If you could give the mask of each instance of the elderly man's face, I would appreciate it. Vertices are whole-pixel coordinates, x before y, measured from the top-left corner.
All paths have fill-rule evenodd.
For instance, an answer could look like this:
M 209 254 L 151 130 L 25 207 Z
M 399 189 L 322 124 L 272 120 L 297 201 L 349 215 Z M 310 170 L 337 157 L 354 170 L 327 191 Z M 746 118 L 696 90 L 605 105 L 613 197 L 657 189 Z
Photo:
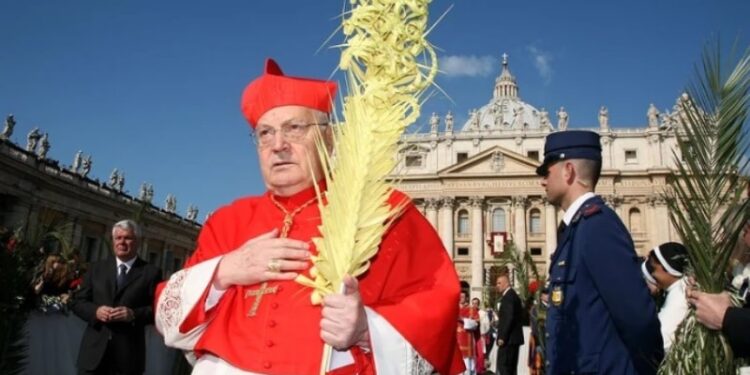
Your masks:
M 113 241 L 114 253 L 117 258 L 123 261 L 128 261 L 137 255 L 137 239 L 133 231 L 127 230 L 117 227 L 113 228 Z
M 270 143 L 266 145 L 258 142 L 258 152 L 261 172 L 267 188 L 276 194 L 286 196 L 294 194 L 311 186 L 314 180 L 323 178 L 322 168 L 315 144 L 315 135 L 320 131 L 329 146 L 330 144 L 331 131 L 329 126 L 319 126 L 314 124 L 323 124 L 327 123 L 322 113 L 300 106 L 280 106 L 272 109 L 262 115 L 255 130 L 257 134 L 263 131 L 275 132 Z M 283 135 L 282 127 L 296 127 L 303 126 L 305 130 L 304 136 L 298 139 Z

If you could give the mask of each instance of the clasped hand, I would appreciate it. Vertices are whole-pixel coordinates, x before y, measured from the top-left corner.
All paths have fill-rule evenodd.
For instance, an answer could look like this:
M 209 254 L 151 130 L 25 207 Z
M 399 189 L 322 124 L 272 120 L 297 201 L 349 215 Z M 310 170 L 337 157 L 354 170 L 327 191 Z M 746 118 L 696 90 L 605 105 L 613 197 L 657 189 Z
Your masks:
M 113 307 L 102 305 L 97 308 L 96 313 L 96 317 L 98 320 L 106 323 L 111 322 L 129 322 L 135 319 L 134 312 L 133 310 L 125 306 Z
M 357 345 L 369 351 L 369 333 L 366 315 L 359 291 L 358 282 L 356 278 L 346 275 L 343 281 L 344 289 L 343 294 L 334 294 L 324 297 L 321 324 L 321 339 L 337 350 L 346 350 L 353 346 Z
M 272 280 L 292 280 L 297 277 L 298 273 L 308 267 L 308 261 L 310 257 L 309 246 L 306 242 L 287 238 L 279 238 L 277 228 L 271 231 L 249 240 L 238 248 L 226 254 L 220 261 L 214 281 L 216 288 L 225 289 L 232 285 L 250 285 Z M 278 266 L 278 271 L 272 270 L 268 267 L 272 262 L 276 262 Z

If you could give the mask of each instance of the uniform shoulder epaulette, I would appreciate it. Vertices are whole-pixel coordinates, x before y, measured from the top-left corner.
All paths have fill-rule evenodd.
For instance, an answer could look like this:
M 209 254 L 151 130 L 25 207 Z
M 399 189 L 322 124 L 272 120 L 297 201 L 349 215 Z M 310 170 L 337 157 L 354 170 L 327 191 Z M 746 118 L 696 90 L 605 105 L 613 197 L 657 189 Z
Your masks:
M 584 206 L 582 210 L 581 209 L 582 216 L 586 218 L 601 212 L 601 205 L 594 203 Z
M 601 205 L 594 203 L 590 203 L 585 205 L 580 209 L 578 211 L 573 217 L 571 221 L 571 225 L 579 222 L 581 218 L 587 218 L 601 211 Z

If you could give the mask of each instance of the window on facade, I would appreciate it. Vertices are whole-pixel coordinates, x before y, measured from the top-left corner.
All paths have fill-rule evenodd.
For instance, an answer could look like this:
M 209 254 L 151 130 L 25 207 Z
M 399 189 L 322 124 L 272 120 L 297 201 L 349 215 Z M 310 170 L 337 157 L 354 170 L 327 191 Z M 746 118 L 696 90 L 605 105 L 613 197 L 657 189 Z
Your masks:
M 160 263 L 159 254 L 156 252 L 149 252 L 148 261 L 148 263 L 157 267 L 160 268 Z
M 532 209 L 530 212 L 529 226 L 531 234 L 532 233 L 540 233 L 542 232 L 541 227 L 542 229 L 541 222 L 541 214 L 540 210 L 536 209 Z
M 542 254 L 542 249 L 538 247 L 534 247 L 530 248 L 530 254 L 533 256 L 541 256 Z
M 465 247 L 461 247 L 457 248 L 457 255 L 460 256 L 468 256 L 469 254 L 469 248 Z
M 504 209 L 500 208 L 495 208 L 492 213 L 492 232 L 503 232 L 507 231 L 506 228 L 506 214 Z
M 641 232 L 643 228 L 642 225 L 641 211 L 637 208 L 631 208 L 629 212 L 629 226 L 631 232 Z
M 688 144 L 685 144 L 685 150 L 688 152 L 684 153 L 680 152 L 680 159 L 683 163 L 686 159 L 685 158 L 685 155 L 691 153 L 692 151 L 692 146 L 690 143 L 686 143 Z M 678 148 L 679 150 L 679 147 Z
M 175 258 L 173 259 L 172 272 L 176 272 L 180 270 L 182 267 L 182 259 L 178 258 Z
M 3 223 L 9 221 L 6 219 L 10 218 L 11 213 L 11 209 L 14 205 L 17 200 L 17 198 L 11 195 L 5 194 L 0 194 L 0 223 Z
M 110 256 L 111 249 L 106 247 L 107 246 L 98 246 L 98 257 L 94 258 L 97 260 L 101 260 L 106 259 Z
M 173 252 L 170 250 L 166 250 L 165 252 L 164 267 L 170 267 L 172 266 L 174 257 L 173 256 Z M 169 273 L 173 272 L 173 270 L 168 268 L 167 273 Z
M 469 223 L 469 216 L 468 211 L 464 210 L 462 210 L 458 212 L 458 235 L 461 236 L 468 236 L 470 232 Z
M 456 163 L 460 163 L 468 159 L 468 153 L 464 152 L 460 152 L 456 154 Z
M 633 164 L 637 163 L 637 151 L 635 150 L 625 150 L 625 163 L 628 164 Z
M 84 258 L 86 262 L 91 262 L 97 260 L 93 258 L 97 255 L 97 248 L 98 242 L 96 238 L 88 236 L 85 236 L 83 242 L 83 247 L 82 251 Z
M 538 150 L 534 150 L 532 151 L 527 151 L 527 157 L 534 160 L 539 160 L 539 152 Z
M 407 155 L 405 158 L 405 163 L 406 167 L 422 167 L 423 165 L 423 156 L 421 155 Z

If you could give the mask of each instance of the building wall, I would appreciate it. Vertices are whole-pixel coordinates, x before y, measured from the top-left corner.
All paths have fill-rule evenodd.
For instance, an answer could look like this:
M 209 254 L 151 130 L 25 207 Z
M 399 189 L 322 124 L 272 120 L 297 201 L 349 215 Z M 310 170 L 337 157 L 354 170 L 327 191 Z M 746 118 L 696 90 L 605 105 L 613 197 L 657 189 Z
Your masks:
M 482 287 L 491 281 L 485 279 L 490 267 L 498 265 L 500 261 L 491 254 L 489 245 L 492 229 L 492 210 L 497 207 L 505 209 L 508 235 L 519 248 L 531 252 L 540 272 L 545 274 L 549 266 L 549 259 L 556 245 L 556 229 L 563 213 L 548 203 L 535 170 L 543 156 L 544 139 L 551 132 L 538 130 L 516 131 L 495 132 L 412 134 L 402 138 L 401 163 L 394 177 L 398 181 L 397 188 L 411 195 L 441 236 L 461 278 L 472 286 L 472 296 L 480 296 Z M 603 173 L 596 190 L 617 213 L 631 232 L 638 254 L 644 255 L 657 244 L 678 239 L 669 219 L 666 204 L 661 197 L 675 162 L 673 152 L 676 148 L 675 131 L 667 128 L 653 129 L 645 127 L 640 129 L 626 129 L 612 128 L 601 132 L 603 152 Z M 469 234 L 458 234 L 459 214 L 463 209 L 469 216 Z M 540 229 L 532 233 L 530 226 L 531 212 L 539 212 Z M 406 155 L 423 156 L 423 162 L 415 166 L 407 166 Z M 467 153 L 467 159 L 458 163 L 457 154 Z M 536 151 L 537 155 L 529 155 L 528 151 Z M 474 238 L 474 233 L 479 233 L 479 238 Z
M 138 200 L 124 193 L 118 192 L 95 180 L 80 176 L 60 167 L 55 160 L 44 160 L 7 141 L 0 140 L 0 225 L 11 228 L 25 225 L 26 231 L 32 231 L 43 221 L 57 220 L 71 225 L 69 242 L 80 251 L 83 260 L 92 261 L 103 259 L 111 255 L 111 226 L 118 221 L 136 216 L 139 211 L 143 237 L 140 242 L 139 256 L 163 269 L 165 277 L 179 268 L 194 247 L 194 243 L 201 226 L 197 223 Z

